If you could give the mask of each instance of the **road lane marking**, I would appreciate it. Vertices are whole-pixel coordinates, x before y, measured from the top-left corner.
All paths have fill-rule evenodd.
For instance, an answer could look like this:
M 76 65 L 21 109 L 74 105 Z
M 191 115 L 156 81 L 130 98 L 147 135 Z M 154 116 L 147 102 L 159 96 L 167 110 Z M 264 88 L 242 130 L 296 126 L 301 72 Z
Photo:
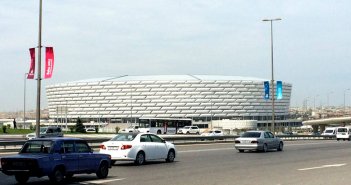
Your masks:
M 82 182 L 79 183 L 81 184 L 102 184 L 110 182 L 125 180 L 127 178 L 120 178 L 118 179 L 113 179 L 99 180 L 94 180 Z
M 337 164 L 325 165 L 314 167 L 307 168 L 297 169 L 300 171 L 312 170 L 317 169 L 327 168 L 334 167 L 340 167 L 346 165 L 346 163 L 342 163 L 344 164 Z

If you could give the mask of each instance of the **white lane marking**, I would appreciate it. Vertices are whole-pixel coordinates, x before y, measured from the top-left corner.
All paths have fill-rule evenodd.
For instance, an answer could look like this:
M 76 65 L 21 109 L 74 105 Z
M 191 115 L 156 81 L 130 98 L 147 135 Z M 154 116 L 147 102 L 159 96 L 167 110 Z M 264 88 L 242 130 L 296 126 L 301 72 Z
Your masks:
M 303 171 L 310 170 L 319 169 L 333 167 L 340 167 L 346 165 L 346 163 L 342 163 L 344 164 L 337 164 L 325 165 L 314 167 L 306 168 L 298 169 L 299 171 Z
M 101 184 L 111 182 L 124 180 L 126 178 L 120 178 L 118 179 L 113 179 L 99 180 L 94 180 L 82 182 L 79 183 L 81 184 Z

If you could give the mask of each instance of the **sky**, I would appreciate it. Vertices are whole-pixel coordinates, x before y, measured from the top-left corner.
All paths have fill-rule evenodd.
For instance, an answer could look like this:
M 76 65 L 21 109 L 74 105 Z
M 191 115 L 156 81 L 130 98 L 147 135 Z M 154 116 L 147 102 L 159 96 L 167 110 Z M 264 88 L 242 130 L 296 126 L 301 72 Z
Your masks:
M 350 73 L 351 65 L 351 10 L 351 1 L 345 0 L 190 0 L 43 0 L 43 13 L 42 46 L 54 46 L 55 58 L 55 65 L 52 79 L 42 80 L 42 108 L 47 107 L 45 87 L 57 83 L 104 77 L 127 75 L 181 75 L 185 74 L 202 75 L 225 75 L 253 77 L 271 79 L 271 30 L 270 23 L 261 21 L 265 19 L 279 18 L 283 20 L 273 22 L 274 64 L 274 79 L 292 84 L 291 107 L 301 106 L 305 100 L 309 106 L 324 106 L 328 105 L 343 106 L 345 100 L 346 106 L 351 106 L 351 77 Z M 39 13 L 39 0 L 0 0 L 0 111 L 23 111 L 24 103 L 24 84 L 26 84 L 26 110 L 36 109 L 37 85 L 36 80 L 25 80 L 25 74 L 29 71 L 30 61 L 29 48 L 38 47 Z M 43 71 L 45 58 L 43 51 L 42 66 Z

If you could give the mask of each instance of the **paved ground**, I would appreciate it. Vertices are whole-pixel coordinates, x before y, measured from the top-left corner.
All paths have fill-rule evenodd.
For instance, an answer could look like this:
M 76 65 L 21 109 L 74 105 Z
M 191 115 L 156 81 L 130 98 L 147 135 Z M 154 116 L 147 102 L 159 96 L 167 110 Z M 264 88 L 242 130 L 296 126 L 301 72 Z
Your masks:
M 287 142 L 283 152 L 270 151 L 266 153 L 252 152 L 239 153 L 233 149 L 233 144 L 219 144 L 197 145 L 177 146 L 179 151 L 176 162 L 172 163 L 164 163 L 163 161 L 151 162 L 143 166 L 135 166 L 131 163 L 125 162 L 120 162 L 113 166 L 107 179 L 103 180 L 97 180 L 95 175 L 81 175 L 77 176 L 67 184 L 109 184 L 148 185 L 161 185 L 165 184 L 172 185 L 186 184 L 193 185 L 225 185 L 229 184 L 246 185 L 258 184 L 263 185 L 308 185 L 325 184 L 344 185 L 349 183 L 349 173 L 351 170 L 351 142 L 323 141 L 292 141 Z M 28 184 L 36 184 L 40 185 L 49 184 L 48 178 L 31 178 Z M 4 185 L 16 183 L 13 177 L 10 177 L 0 174 L 1 184 Z

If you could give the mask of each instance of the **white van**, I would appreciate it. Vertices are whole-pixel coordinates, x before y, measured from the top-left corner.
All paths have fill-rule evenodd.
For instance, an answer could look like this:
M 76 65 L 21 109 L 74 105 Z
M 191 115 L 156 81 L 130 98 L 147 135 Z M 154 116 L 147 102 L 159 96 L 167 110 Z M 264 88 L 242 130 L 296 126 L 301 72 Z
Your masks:
M 336 136 L 337 127 L 329 127 L 325 128 L 325 129 L 321 135 L 328 136 Z
M 349 127 L 337 127 L 336 136 L 337 140 L 340 140 L 341 139 L 350 141 L 351 137 L 351 128 Z

